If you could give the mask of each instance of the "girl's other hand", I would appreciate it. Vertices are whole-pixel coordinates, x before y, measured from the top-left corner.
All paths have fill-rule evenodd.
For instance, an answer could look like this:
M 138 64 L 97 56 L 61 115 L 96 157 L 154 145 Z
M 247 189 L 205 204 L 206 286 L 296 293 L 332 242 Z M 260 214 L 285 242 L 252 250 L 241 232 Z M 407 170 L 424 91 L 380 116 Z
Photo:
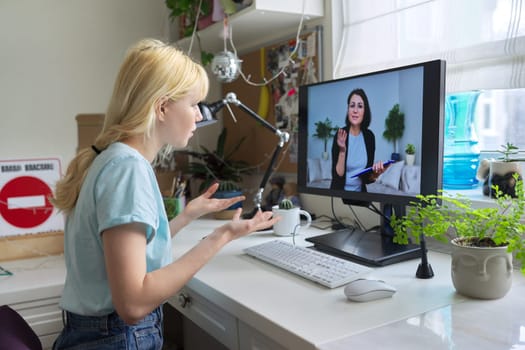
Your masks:
M 188 202 L 184 210 L 185 214 L 192 220 L 196 219 L 202 216 L 207 214 L 224 210 L 236 203 L 237 203 L 246 199 L 243 195 L 225 199 L 213 198 L 214 193 L 218 190 L 219 183 L 214 183 L 201 195 Z
M 280 220 L 280 217 L 273 217 L 273 213 L 270 211 L 257 211 L 253 218 L 249 219 L 240 219 L 240 217 L 242 210 L 240 207 L 236 212 L 232 220 L 226 224 L 217 229 L 220 231 L 229 234 L 229 240 L 233 240 L 244 236 L 250 233 L 261 230 L 267 229 L 274 225 L 278 221 Z

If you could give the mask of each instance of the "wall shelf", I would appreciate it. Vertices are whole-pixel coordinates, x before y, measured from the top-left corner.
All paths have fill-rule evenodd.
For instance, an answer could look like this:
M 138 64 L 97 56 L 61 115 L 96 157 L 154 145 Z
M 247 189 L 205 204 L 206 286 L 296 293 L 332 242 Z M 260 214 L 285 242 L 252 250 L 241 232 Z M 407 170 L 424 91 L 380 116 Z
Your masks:
M 303 3 L 305 8 L 304 13 L 303 25 L 310 21 L 324 16 L 324 0 L 254 0 L 250 6 L 230 16 L 230 22 L 232 29 L 232 36 L 235 47 L 240 54 L 267 44 L 272 41 L 296 32 L 301 19 Z M 202 49 L 208 52 L 214 53 L 222 51 L 224 47 L 224 41 L 222 37 L 223 27 L 222 22 L 217 22 L 198 32 Z M 176 42 L 181 49 L 188 50 L 190 43 L 190 36 Z M 198 44 L 195 39 L 192 50 L 193 56 L 197 52 Z M 228 41 L 227 46 L 229 51 L 233 50 Z

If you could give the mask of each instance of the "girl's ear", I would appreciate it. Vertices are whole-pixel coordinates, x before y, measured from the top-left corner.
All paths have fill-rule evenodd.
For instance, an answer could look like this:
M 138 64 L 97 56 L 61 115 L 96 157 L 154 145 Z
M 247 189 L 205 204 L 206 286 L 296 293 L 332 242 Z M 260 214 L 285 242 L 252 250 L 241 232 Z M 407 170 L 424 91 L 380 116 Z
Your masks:
M 166 107 L 169 101 L 169 98 L 165 96 L 164 95 L 155 105 L 155 110 L 156 114 L 160 121 L 164 121 L 164 118 Z

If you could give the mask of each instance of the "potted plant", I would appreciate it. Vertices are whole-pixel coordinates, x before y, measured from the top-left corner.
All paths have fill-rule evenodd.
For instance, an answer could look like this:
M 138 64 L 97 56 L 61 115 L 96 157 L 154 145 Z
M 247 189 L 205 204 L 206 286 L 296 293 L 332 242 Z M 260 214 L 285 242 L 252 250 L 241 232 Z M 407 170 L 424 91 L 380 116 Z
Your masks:
M 509 142 L 504 145 L 501 145 L 501 149 L 494 151 L 485 151 L 483 152 L 500 153 L 500 157 L 492 159 L 481 159 L 476 176 L 478 180 L 483 182 L 483 194 L 494 198 L 494 192 L 492 191 L 493 185 L 498 185 L 501 191 L 514 197 L 515 196 L 514 189 L 515 183 L 513 177 L 514 174 L 518 174 L 520 179 L 522 176 L 522 172 L 520 162 L 525 161 L 525 158 L 518 157 L 518 154 L 523 152 L 518 147 Z
M 279 204 L 272 207 L 273 214 L 281 217 L 281 220 L 275 223 L 273 227 L 275 235 L 282 236 L 295 236 L 301 228 L 306 228 L 310 226 L 312 219 L 310 214 L 306 211 L 298 207 L 296 207 L 290 199 L 284 198 L 279 203 Z M 306 218 L 306 222 L 301 223 L 300 217 L 302 216 Z
M 165 4 L 170 11 L 170 19 L 174 20 L 175 18 L 179 18 L 180 37 L 185 37 L 195 35 L 198 43 L 201 56 L 201 63 L 206 66 L 213 60 L 213 54 L 202 50 L 200 40 L 197 31 L 212 23 L 211 21 L 213 4 L 212 0 L 165 0 Z M 197 14 L 200 16 L 196 27 L 195 22 L 197 18 Z
M 289 210 L 295 207 L 292 201 L 288 199 L 285 198 L 280 201 L 278 205 L 279 209 L 285 210 Z
M 415 161 L 415 147 L 413 144 L 409 143 L 410 144 L 407 144 L 405 148 L 406 162 L 407 165 L 414 165 Z
M 240 185 L 244 175 L 252 174 L 255 169 L 246 162 L 234 159 L 235 152 L 240 146 L 244 142 L 245 138 L 241 138 L 230 150 L 226 150 L 225 146 L 227 135 L 227 129 L 224 127 L 218 138 L 216 149 L 213 151 L 201 145 L 201 151 L 192 151 L 184 150 L 175 152 L 186 154 L 196 159 L 190 161 L 185 171 L 193 180 L 197 180 L 201 183 L 198 189 L 199 193 L 206 189 L 214 182 L 219 182 L 219 189 L 214 196 L 221 198 L 227 198 L 243 194 Z M 241 206 L 241 202 L 229 208 L 226 212 L 218 214 L 220 218 L 228 218 L 233 214 L 232 211 Z
M 480 208 L 473 207 L 469 199 L 461 195 L 447 196 L 443 194 L 433 195 L 419 195 L 416 201 L 411 203 L 406 215 L 400 218 L 393 216 L 391 222 L 395 234 L 394 239 L 395 243 L 406 244 L 411 239 L 418 244 L 422 236 L 432 237 L 445 242 L 452 240 L 452 279 L 454 286 L 459 293 L 467 296 L 484 299 L 493 299 L 503 297 L 511 287 L 512 279 L 512 252 L 521 264 L 521 270 L 525 275 L 525 225 L 520 221 L 525 209 L 523 182 L 514 175 L 516 182 L 516 198 L 502 193 L 496 185 L 494 189 L 496 195 L 495 206 Z
M 313 136 L 323 141 L 324 143 L 324 150 L 322 154 L 322 158 L 327 161 L 328 155 L 327 148 L 329 139 L 330 141 L 334 137 L 334 133 L 339 127 L 332 127 L 331 119 L 327 118 L 323 121 L 315 122 L 316 131 Z
M 391 159 L 396 161 L 400 160 L 400 156 L 397 150 L 397 142 L 403 135 L 405 126 L 404 121 L 404 114 L 405 113 L 401 112 L 399 104 L 395 104 L 389 112 L 387 117 L 385 120 L 385 129 L 383 133 L 383 137 L 388 141 L 393 142 L 394 147 L 394 151 L 392 154 Z

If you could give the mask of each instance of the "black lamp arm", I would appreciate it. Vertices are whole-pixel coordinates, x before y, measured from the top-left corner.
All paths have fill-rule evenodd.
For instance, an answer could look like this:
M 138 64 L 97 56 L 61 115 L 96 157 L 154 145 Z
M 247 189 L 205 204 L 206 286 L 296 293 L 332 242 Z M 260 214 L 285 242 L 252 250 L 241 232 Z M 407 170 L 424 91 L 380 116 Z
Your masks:
M 225 96 L 224 101 L 228 104 L 234 104 L 242 110 L 258 121 L 265 127 L 274 133 L 278 134 L 282 132 L 273 125 L 260 116 L 254 111 L 240 101 L 237 97 L 235 93 L 230 92 Z
M 223 99 L 211 104 L 200 104 L 201 113 L 203 114 L 204 122 L 207 122 L 215 120 L 215 114 L 226 105 L 231 104 L 237 106 L 247 114 L 256 120 L 262 125 L 273 133 L 278 136 L 279 140 L 277 145 L 273 153 L 269 164 L 265 172 L 259 187 L 259 189 L 254 198 L 255 207 L 253 212 L 247 215 L 242 215 L 245 217 L 252 217 L 261 208 L 262 196 L 266 185 L 275 169 L 274 168 L 280 152 L 284 146 L 289 141 L 290 137 L 289 132 L 284 132 L 280 130 L 260 116 L 254 111 L 240 101 L 237 97 L 235 93 L 229 91 Z

